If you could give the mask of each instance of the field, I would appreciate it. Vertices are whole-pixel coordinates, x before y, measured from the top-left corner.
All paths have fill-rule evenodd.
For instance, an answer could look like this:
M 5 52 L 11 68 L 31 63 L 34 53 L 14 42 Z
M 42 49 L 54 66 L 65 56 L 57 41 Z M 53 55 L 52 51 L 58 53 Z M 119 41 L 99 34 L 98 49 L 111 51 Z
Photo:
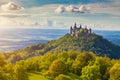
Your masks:
M 40 72 L 31 72 L 33 73 L 29 73 L 29 80 L 48 80 L 48 79 L 41 75 Z

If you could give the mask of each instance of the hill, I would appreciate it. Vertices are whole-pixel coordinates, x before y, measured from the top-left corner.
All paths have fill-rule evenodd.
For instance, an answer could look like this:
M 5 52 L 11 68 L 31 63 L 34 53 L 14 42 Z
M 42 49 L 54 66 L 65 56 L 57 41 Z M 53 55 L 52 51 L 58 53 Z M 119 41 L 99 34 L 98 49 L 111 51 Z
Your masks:
M 41 79 L 46 80 L 97 80 L 119 80 L 120 72 L 120 60 L 118 59 L 109 59 L 112 58 L 120 58 L 119 56 L 120 52 L 119 53 L 120 47 L 120 46 L 115 45 L 110 42 L 102 37 L 93 33 L 85 33 L 81 32 L 77 35 L 79 36 L 73 36 L 69 34 L 67 34 L 57 40 L 53 40 L 46 43 L 42 43 L 30 46 L 22 50 L 19 50 L 11 52 L 7 54 L 1 54 L 0 57 L 0 79 L 3 80 L 34 80 L 32 79 L 39 80 Z M 109 58 L 105 56 L 95 56 L 97 55 L 107 55 L 111 58 Z
M 93 52 L 97 55 L 106 55 L 110 57 L 111 58 L 120 58 L 120 46 L 113 44 L 109 41 L 108 40 L 103 38 L 102 36 L 92 33 L 93 34 L 85 33 L 87 34 L 80 32 L 78 37 L 74 36 L 69 35 L 71 34 L 66 34 L 62 37 L 57 40 L 53 40 L 46 43 L 42 43 L 30 46 L 24 49 L 23 51 L 26 51 L 28 53 L 32 53 L 32 55 L 42 55 L 48 52 L 55 53 L 59 53 L 63 51 L 76 51 L 85 52 L 83 51 Z

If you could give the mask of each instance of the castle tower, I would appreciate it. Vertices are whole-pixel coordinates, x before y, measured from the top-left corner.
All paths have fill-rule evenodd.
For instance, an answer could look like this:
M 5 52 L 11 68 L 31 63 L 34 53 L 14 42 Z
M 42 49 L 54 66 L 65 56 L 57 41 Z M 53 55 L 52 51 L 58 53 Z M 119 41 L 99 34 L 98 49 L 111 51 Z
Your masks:
M 84 32 L 87 33 L 88 33 L 88 30 L 86 25 Z
M 74 29 L 77 28 L 76 22 L 75 21 L 74 28 Z
M 79 28 L 82 29 L 82 26 L 81 23 Z
M 76 22 L 75 21 L 73 32 L 74 30 L 74 34 L 76 34 L 77 28 Z
M 70 28 L 70 34 L 72 34 L 73 30 L 72 25 Z
M 92 29 L 90 27 L 89 31 L 90 35 L 92 33 Z

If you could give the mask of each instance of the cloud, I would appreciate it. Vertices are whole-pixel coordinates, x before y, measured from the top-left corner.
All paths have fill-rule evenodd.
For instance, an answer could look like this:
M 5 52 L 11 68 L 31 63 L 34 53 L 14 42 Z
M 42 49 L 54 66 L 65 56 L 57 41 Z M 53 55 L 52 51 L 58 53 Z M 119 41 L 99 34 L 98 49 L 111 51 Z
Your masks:
M 116 2 L 116 5 L 115 3 L 110 3 L 106 5 L 104 2 L 104 4 L 102 3 L 88 4 L 86 4 L 86 6 L 90 6 L 91 10 L 90 8 L 90 12 L 96 14 L 94 13 L 105 14 L 109 14 L 116 15 L 120 15 L 120 4 L 118 7 L 117 3 L 118 5 L 119 3 Z
M 83 5 L 78 6 L 70 5 L 68 6 L 60 6 L 54 11 L 57 13 L 63 13 L 64 12 L 71 13 L 75 12 L 76 13 L 85 13 L 90 11 L 90 7 Z
M 0 0 L 0 3 L 4 3 L 9 2 L 14 0 Z
M 0 16 L 1 17 L 13 18 L 20 17 L 30 17 L 30 15 L 28 14 L 17 14 L 13 13 L 15 14 L 11 13 L 1 13 Z
M 66 11 L 65 7 L 64 6 L 60 6 L 54 11 L 57 13 L 62 13 Z
M 19 5 L 18 4 L 13 2 L 9 2 L 9 3 L 1 5 L 0 8 L 0 9 L 4 11 L 9 11 L 18 10 L 25 9 Z

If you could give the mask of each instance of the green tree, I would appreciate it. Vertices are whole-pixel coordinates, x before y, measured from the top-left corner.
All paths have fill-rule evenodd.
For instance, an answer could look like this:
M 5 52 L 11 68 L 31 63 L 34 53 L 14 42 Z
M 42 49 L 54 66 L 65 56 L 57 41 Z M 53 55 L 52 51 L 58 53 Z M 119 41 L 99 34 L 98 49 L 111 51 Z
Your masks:
M 74 61 L 73 59 L 68 58 L 66 64 L 67 69 L 70 73 L 72 70 L 72 65 Z
M 67 52 L 62 52 L 58 54 L 58 59 L 62 60 L 63 61 L 68 61 L 66 60 L 70 57 L 69 56 Z
M 110 80 L 120 80 L 120 63 L 116 63 L 112 66 L 114 67 L 111 67 L 110 72 Z
M 71 69 L 72 67 L 71 71 L 76 74 L 79 75 L 81 74 L 82 66 L 81 62 L 79 60 L 75 60 L 73 63 Z
M 16 80 L 28 80 L 28 77 L 26 69 L 21 65 L 16 64 L 14 68 L 14 71 Z
M 89 62 L 94 61 L 96 56 L 92 53 L 90 52 L 82 52 L 84 53 L 80 53 L 75 60 L 72 65 L 72 72 L 78 75 L 81 75 L 81 71 L 83 67 L 89 64 Z
M 7 64 L 3 67 L 4 71 L 8 78 L 8 80 L 15 80 L 14 65 L 10 63 L 8 64 Z
M 95 65 L 91 66 L 87 65 L 89 66 L 85 66 L 82 70 L 82 73 L 81 78 L 84 80 L 101 80 L 101 76 L 99 68 L 100 67 Z
M 0 66 L 0 80 L 6 80 L 6 76 L 4 72 Z
M 71 59 L 75 60 L 78 54 L 78 52 L 73 51 L 69 51 L 68 54 L 70 59 Z
M 0 66 L 3 67 L 6 63 L 4 59 L 4 58 L 5 57 L 0 55 Z
M 111 62 L 109 58 L 105 57 L 96 57 L 96 59 L 94 65 L 99 66 L 101 75 L 102 75 L 102 80 L 105 80 L 109 78 L 109 73 L 108 72 L 111 66 Z
M 28 72 L 31 71 L 39 71 L 39 64 L 41 60 L 41 56 L 35 56 L 37 57 L 33 57 L 26 60 L 22 63 L 20 64 L 23 64 L 26 69 Z
M 58 57 L 56 55 L 51 53 L 49 53 L 45 54 L 45 55 L 41 57 L 39 64 L 39 67 L 40 71 L 48 70 L 50 65 L 52 64 L 52 62 Z
M 49 68 L 49 72 L 52 76 L 56 76 L 60 74 L 65 74 L 66 72 L 66 65 L 60 60 L 57 60 L 53 61 L 53 62 Z

